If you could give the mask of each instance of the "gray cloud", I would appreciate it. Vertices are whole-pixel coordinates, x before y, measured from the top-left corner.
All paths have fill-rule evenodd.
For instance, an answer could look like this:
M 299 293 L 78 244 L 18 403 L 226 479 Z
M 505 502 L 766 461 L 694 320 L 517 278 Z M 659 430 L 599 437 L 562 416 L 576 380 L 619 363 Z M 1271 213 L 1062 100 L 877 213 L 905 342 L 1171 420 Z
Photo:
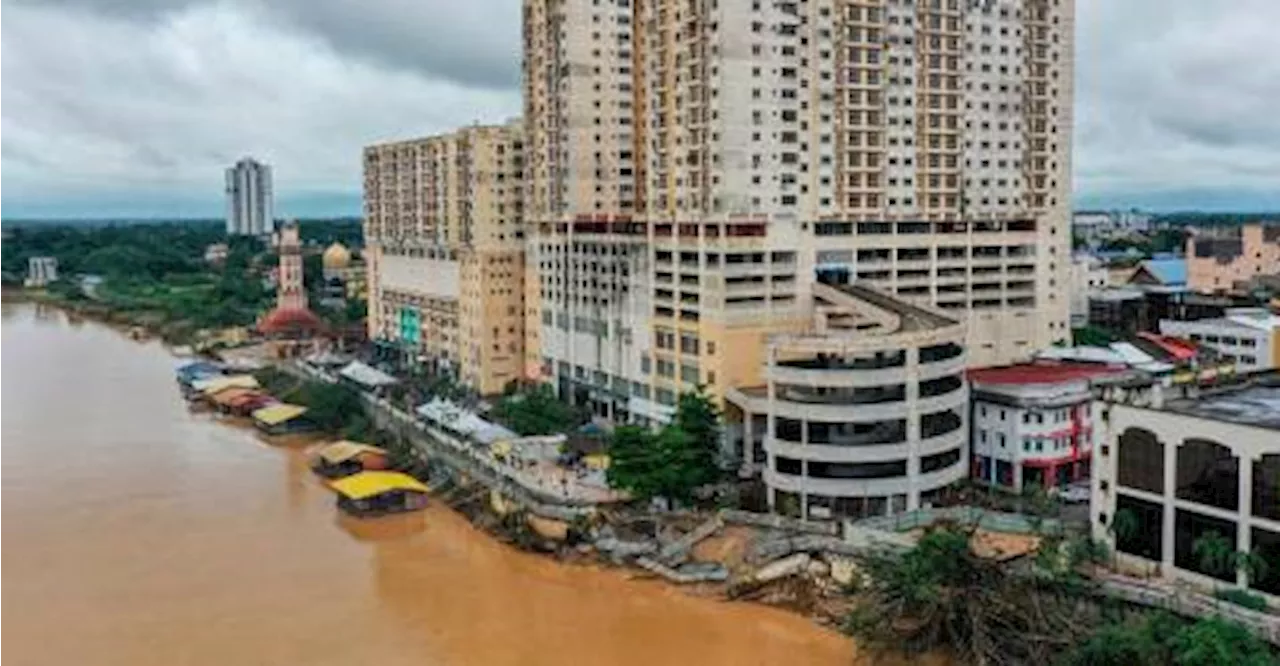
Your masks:
M 306 32 L 347 56 L 361 58 L 381 66 L 410 71 L 471 87 L 513 89 L 519 86 L 520 40 L 520 0 L 379 0 L 375 2 L 344 0 L 232 0 L 231 4 L 276 23 L 279 29 Z M 154 23 L 203 3 L 199 0 L 15 0 L 21 4 L 60 5 L 82 13 Z
M 446 77 L 377 66 L 367 59 L 349 57 L 312 32 L 284 29 L 271 16 L 242 3 L 191 4 L 150 14 L 109 12 L 72 5 L 7 5 L 3 28 L 3 173 L 6 208 L 57 198 L 91 199 L 94 193 L 134 192 L 137 199 L 181 196 L 207 200 L 210 214 L 220 211 L 221 170 L 242 154 L 252 154 L 273 164 L 282 198 L 293 192 L 352 193 L 360 189 L 360 148 L 374 141 L 439 132 L 473 121 L 496 122 L 519 112 L 519 90 L 468 87 Z
M 4 0 L 2 144 L 6 212 L 30 203 L 60 199 L 82 201 L 203 201 L 211 214 L 219 211 L 220 169 L 244 153 L 274 163 L 282 197 L 349 198 L 360 191 L 359 150 L 372 141 L 440 131 L 477 120 L 497 121 L 519 112 L 520 0 Z M 1078 0 L 1074 179 L 1078 196 L 1090 204 L 1189 200 L 1275 199 L 1280 170 L 1280 65 L 1271 30 L 1280 23 L 1280 1 L 1252 0 L 1212 3 L 1201 0 Z
M 1280 4 L 1270 0 L 1234 0 L 1228 4 L 1189 0 L 1082 0 L 1078 7 L 1075 185 L 1077 192 L 1093 199 L 1110 196 L 1149 200 L 1152 192 L 1223 190 L 1273 202 L 1280 183 L 1280 99 L 1280 56 L 1274 47 L 1273 27 L 1280 24 Z

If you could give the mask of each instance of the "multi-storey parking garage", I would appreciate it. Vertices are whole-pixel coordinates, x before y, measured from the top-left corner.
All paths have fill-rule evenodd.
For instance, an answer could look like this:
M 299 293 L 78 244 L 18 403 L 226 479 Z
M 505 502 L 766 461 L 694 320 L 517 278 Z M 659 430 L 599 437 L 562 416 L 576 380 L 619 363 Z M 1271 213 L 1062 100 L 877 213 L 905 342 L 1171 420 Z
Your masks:
M 966 420 L 968 391 L 965 381 L 964 325 L 951 318 L 863 287 L 815 284 L 815 329 L 807 333 L 772 336 L 767 344 L 763 386 L 729 390 L 728 399 L 741 413 L 740 450 L 746 468 L 761 470 L 771 508 L 779 512 L 811 518 L 880 515 L 918 508 L 943 488 L 966 476 L 968 461 Z

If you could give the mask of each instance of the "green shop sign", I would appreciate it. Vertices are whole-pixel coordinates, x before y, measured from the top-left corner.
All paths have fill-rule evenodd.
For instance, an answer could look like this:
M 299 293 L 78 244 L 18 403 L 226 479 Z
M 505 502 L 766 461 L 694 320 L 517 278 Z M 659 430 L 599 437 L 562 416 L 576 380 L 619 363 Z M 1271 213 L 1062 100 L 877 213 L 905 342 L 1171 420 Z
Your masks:
M 419 344 L 420 340 L 420 314 L 418 310 L 406 307 L 402 307 L 399 311 L 399 322 L 400 326 L 399 335 L 401 341 L 406 344 L 415 345 Z

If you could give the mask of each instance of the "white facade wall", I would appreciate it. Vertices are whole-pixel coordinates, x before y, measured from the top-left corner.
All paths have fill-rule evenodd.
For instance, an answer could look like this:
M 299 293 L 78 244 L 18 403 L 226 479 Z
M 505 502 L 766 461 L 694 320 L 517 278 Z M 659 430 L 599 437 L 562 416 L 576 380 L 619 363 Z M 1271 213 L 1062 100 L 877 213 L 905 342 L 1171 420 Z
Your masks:
M 1015 14 L 1022 2 L 992 2 L 993 11 L 985 12 L 971 11 L 964 14 L 966 59 L 964 66 L 965 96 L 963 166 L 964 196 L 969 202 L 964 210 L 978 219 L 989 216 L 1004 218 L 1019 215 L 1026 190 L 1021 174 L 1023 169 L 1025 116 L 1022 110 L 1023 60 L 1024 38 L 1021 33 L 1023 22 Z
M 1193 321 L 1160 320 L 1160 332 L 1164 335 L 1185 338 L 1213 349 L 1223 355 L 1227 361 L 1236 363 L 1240 372 L 1255 372 L 1276 367 L 1273 356 L 1274 340 L 1280 332 L 1276 327 L 1265 326 L 1257 327 L 1239 323 L 1229 318 L 1217 318 Z
M 1071 306 L 1071 318 L 1073 327 L 1081 326 L 1087 323 L 1089 310 L 1089 297 L 1094 293 L 1107 288 L 1110 284 L 1110 272 L 1098 258 L 1087 255 L 1074 255 L 1071 264 L 1071 277 L 1069 285 L 1069 295 Z
M 28 264 L 28 275 L 25 282 L 26 286 L 41 287 L 58 280 L 58 262 L 56 257 L 30 257 Z
M 1248 424 L 1209 419 L 1170 410 L 1098 402 L 1095 406 L 1100 415 L 1100 445 L 1095 448 L 1090 513 L 1094 538 L 1105 542 L 1114 550 L 1116 536 L 1111 529 L 1119 494 L 1160 505 L 1164 513 L 1160 526 L 1161 561 L 1153 562 L 1132 554 L 1122 553 L 1122 563 L 1141 563 L 1143 569 L 1169 579 L 1183 579 L 1203 584 L 1211 582 L 1209 578 L 1175 565 L 1175 553 L 1177 538 L 1176 513 L 1180 510 L 1232 522 L 1237 526 L 1236 552 L 1251 552 L 1252 530 L 1259 529 L 1280 537 L 1280 521 L 1255 514 L 1253 508 L 1254 464 L 1265 457 L 1280 456 L 1280 431 Z M 1204 439 L 1226 447 L 1237 460 L 1238 509 L 1226 510 L 1177 497 L 1179 449 L 1189 440 Z M 1163 492 L 1154 492 L 1124 486 L 1120 482 L 1121 437 L 1131 430 L 1150 432 L 1163 446 Z M 1244 571 L 1239 571 L 1237 582 L 1242 585 L 1247 581 Z
M 983 399 L 980 389 L 975 389 L 972 419 L 972 446 L 975 462 L 980 457 L 1008 464 L 1012 477 L 1007 479 L 999 478 L 998 467 L 994 463 L 974 472 L 976 476 L 989 483 L 1008 486 L 1017 491 L 1023 490 L 1025 478 L 1023 464 L 1029 461 L 1053 461 L 1063 465 L 1070 464 L 1073 456 L 1071 429 L 1074 421 L 1086 427 L 1078 455 L 1087 461 L 1096 442 L 1091 397 L 1087 383 L 1072 383 L 1068 388 L 1052 384 L 1041 389 L 1028 386 L 1019 387 L 1020 398 L 1031 400 L 1052 400 L 1053 406 L 1015 405 Z M 1053 485 L 1047 479 L 1042 485 Z
M 647 356 L 651 342 L 647 322 L 651 313 L 647 251 L 638 243 L 571 235 L 560 239 L 539 239 L 536 254 L 541 281 L 539 334 L 540 376 L 556 385 L 560 391 L 586 391 L 599 402 L 613 405 L 605 416 L 626 422 L 629 415 L 615 412 L 626 408 L 629 398 L 651 399 L 641 358 Z
M 457 259 L 440 258 L 388 253 L 383 251 L 377 273 L 379 288 L 446 299 L 459 300 L 461 292 L 461 265 Z

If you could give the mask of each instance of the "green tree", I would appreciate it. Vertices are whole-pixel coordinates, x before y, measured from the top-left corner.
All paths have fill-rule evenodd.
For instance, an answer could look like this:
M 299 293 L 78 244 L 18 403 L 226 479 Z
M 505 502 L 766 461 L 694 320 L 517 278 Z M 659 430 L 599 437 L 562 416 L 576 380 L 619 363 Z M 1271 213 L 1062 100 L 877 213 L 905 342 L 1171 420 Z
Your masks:
M 292 392 L 281 397 L 286 400 L 308 407 L 307 416 L 322 429 L 329 432 L 338 433 L 355 422 L 366 419 L 364 407 L 356 391 L 350 387 L 340 384 L 334 385 L 316 382 L 306 382 Z
M 663 495 L 665 482 L 661 471 L 664 466 L 663 451 L 656 445 L 655 436 L 647 430 L 638 426 L 628 425 L 615 428 L 608 446 L 610 464 L 606 472 L 607 479 L 612 487 L 626 489 L 638 498 L 645 499 Z
M 1173 656 L 1172 663 L 1176 666 L 1220 666 L 1229 664 L 1235 666 L 1277 666 L 1280 662 L 1262 641 L 1241 625 L 1218 616 L 1202 619 L 1174 633 L 1171 642 Z
M 719 459 L 722 434 L 721 413 L 713 401 L 706 393 L 704 387 L 700 386 L 697 391 L 681 393 L 677 403 L 677 409 L 672 421 L 672 426 L 689 436 L 689 464 L 699 477 L 699 485 L 718 481 L 720 476 Z
M 857 595 L 857 606 L 847 619 L 845 629 L 869 647 L 922 652 L 946 648 L 956 653 L 958 663 L 1012 664 L 1047 663 L 1089 630 L 1089 607 L 1080 601 L 1089 593 L 1083 583 L 1064 584 L 1064 578 L 1043 576 L 1037 568 L 1025 568 L 978 555 L 970 545 L 973 528 L 943 523 L 930 527 L 913 548 L 901 551 L 887 549 L 866 551 L 856 557 L 866 581 Z M 1059 542 L 1053 538 L 1051 547 L 1057 554 Z
M 1170 638 L 1182 629 L 1182 621 L 1164 610 L 1146 615 L 1132 621 L 1106 623 L 1090 636 L 1067 652 L 1058 662 L 1062 666 L 1164 666 L 1172 664 L 1172 650 L 1169 644 Z
M 538 384 L 502 397 L 495 406 L 493 412 L 494 417 L 519 434 L 528 436 L 567 433 L 584 423 L 588 417 L 582 411 L 558 398 L 551 387 L 545 384 Z
M 619 428 L 614 434 L 609 445 L 611 465 L 606 476 L 613 487 L 625 489 L 638 499 L 663 497 L 687 503 L 693 500 L 695 489 L 720 480 L 719 449 L 721 435 L 720 412 L 702 389 L 680 395 L 671 424 L 654 433 L 632 427 Z

